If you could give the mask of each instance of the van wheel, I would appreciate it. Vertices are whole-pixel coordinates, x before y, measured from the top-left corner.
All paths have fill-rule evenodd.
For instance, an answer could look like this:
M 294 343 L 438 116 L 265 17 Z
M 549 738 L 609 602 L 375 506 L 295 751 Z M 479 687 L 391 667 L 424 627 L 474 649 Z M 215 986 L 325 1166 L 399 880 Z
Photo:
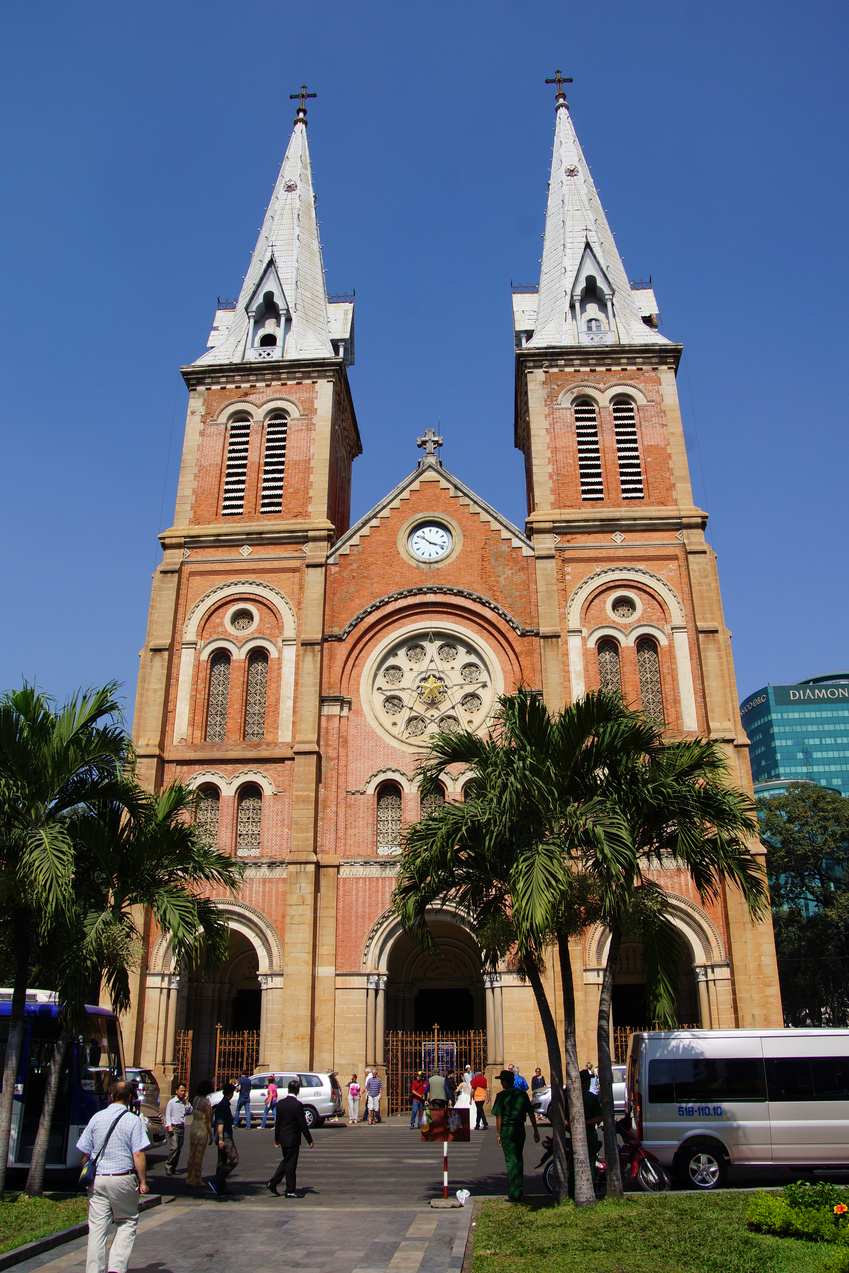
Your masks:
M 307 1126 L 311 1129 L 316 1129 L 321 1126 L 323 1121 L 319 1116 L 314 1107 L 305 1104 L 304 1109 L 304 1115 Z
M 697 1142 L 680 1151 L 676 1158 L 676 1168 L 679 1179 L 685 1187 L 706 1191 L 722 1187 L 726 1182 L 728 1167 L 727 1157 L 720 1146 L 707 1142 Z

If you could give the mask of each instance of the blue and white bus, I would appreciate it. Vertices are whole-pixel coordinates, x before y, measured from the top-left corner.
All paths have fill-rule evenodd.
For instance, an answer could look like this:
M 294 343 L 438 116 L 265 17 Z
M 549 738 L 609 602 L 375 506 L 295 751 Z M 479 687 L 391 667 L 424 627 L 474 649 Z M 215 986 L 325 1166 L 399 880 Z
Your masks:
M 111 1081 L 124 1075 L 124 1060 L 120 1025 L 114 1011 L 98 1006 L 87 1006 L 87 1029 L 69 1049 L 58 1092 L 48 1152 L 47 1167 L 55 1169 L 75 1167 L 81 1162 L 75 1143 L 93 1114 L 106 1105 Z M 57 996 L 49 991 L 29 990 L 26 997 L 25 1030 L 14 1103 L 8 1163 L 10 1167 L 27 1167 L 30 1163 L 43 1102 L 47 1077 L 54 1046 L 59 1034 Z M 2 1060 L 8 1039 L 12 991 L 0 988 L 0 1084 L 2 1080 Z

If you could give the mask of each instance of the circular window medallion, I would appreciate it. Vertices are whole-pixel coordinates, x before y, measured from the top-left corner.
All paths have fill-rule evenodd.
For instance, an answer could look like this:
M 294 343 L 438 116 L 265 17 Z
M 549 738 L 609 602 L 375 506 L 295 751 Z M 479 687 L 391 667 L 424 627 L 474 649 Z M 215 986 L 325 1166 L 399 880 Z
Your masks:
M 633 618 L 636 612 L 636 607 L 633 601 L 629 597 L 623 596 L 619 596 L 614 599 L 611 608 L 614 616 L 623 620 L 629 620 Z
M 386 642 L 370 662 L 362 688 L 367 713 L 374 727 L 398 745 L 420 751 L 437 732 L 456 732 L 461 729 L 479 730 L 485 725 L 501 689 L 501 677 L 491 653 L 451 630 L 430 629 L 409 632 L 396 639 L 397 645 Z
M 638 620 L 642 612 L 642 604 L 638 594 L 628 591 L 616 591 L 608 595 L 605 602 L 605 608 L 608 615 L 620 624 L 630 624 Z
M 252 630 L 257 626 L 259 619 L 258 611 L 253 606 L 243 603 L 234 606 L 227 614 L 225 620 L 225 627 L 234 634 L 241 635 Z

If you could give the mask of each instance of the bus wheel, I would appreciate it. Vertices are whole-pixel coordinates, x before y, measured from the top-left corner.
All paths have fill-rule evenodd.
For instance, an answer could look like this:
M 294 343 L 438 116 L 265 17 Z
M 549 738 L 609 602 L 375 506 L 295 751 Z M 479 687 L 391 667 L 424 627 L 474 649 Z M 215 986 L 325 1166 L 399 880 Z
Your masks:
M 705 1191 L 724 1186 L 727 1177 L 728 1161 L 724 1151 L 719 1145 L 709 1142 L 695 1142 L 682 1149 L 676 1157 L 676 1168 L 679 1179 L 684 1186 Z

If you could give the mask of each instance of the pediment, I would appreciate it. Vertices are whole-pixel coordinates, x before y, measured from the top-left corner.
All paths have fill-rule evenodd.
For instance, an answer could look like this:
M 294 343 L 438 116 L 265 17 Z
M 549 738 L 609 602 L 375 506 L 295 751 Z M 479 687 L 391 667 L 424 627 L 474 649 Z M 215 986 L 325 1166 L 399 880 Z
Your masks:
M 282 314 L 289 315 L 290 309 L 280 277 L 274 259 L 272 255 L 266 264 L 257 283 L 246 302 L 245 309 L 248 314 L 253 316 L 263 296 L 269 291 L 273 293 L 275 301 Z
M 437 483 L 440 499 L 447 497 L 458 501 L 459 508 L 479 518 L 504 540 L 509 540 L 512 546 L 521 550 L 523 556 L 533 556 L 533 548 L 530 540 L 515 526 L 440 464 L 422 463 L 338 540 L 328 558 L 330 564 L 335 564 L 373 530 L 390 519 L 395 512 L 402 510 L 405 502 L 413 491 L 420 490 L 425 483 Z M 434 512 L 438 512 L 438 500 L 434 499 Z
M 598 255 L 591 244 L 587 242 L 584 248 L 579 266 L 572 284 L 571 291 L 572 303 L 577 303 L 581 298 L 587 279 L 591 276 L 595 277 L 598 291 L 606 300 L 610 300 L 614 293 L 614 288 Z

